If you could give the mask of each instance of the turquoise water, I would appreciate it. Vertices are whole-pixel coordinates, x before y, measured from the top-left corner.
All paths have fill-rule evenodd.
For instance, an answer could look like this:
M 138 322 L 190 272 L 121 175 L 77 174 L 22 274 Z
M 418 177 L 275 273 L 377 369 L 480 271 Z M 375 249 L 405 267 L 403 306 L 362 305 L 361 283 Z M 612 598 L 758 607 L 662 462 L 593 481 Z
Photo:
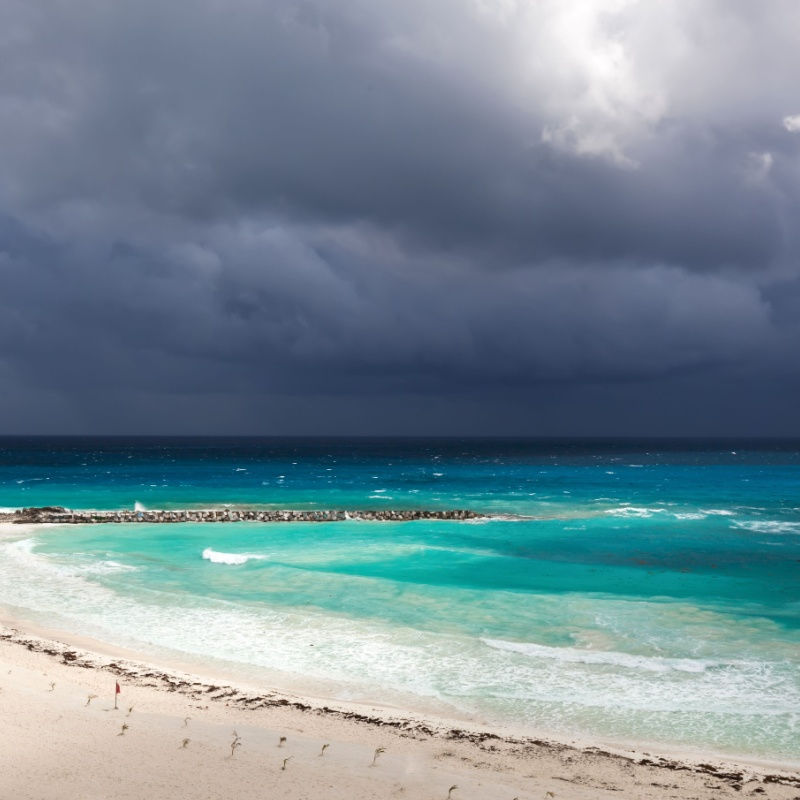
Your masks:
M 195 664 L 209 659 L 255 678 L 305 685 L 336 697 L 382 700 L 539 732 L 679 744 L 791 761 L 800 750 L 800 446 L 791 442 L 389 442 L 177 440 L 128 441 L 0 440 L 0 506 L 62 504 L 71 507 L 182 507 L 229 503 L 256 506 L 340 508 L 465 507 L 488 513 L 490 519 L 470 522 L 424 521 L 405 523 L 102 525 L 40 529 L 0 542 L 0 603 L 29 618 L 124 644 L 173 653 Z

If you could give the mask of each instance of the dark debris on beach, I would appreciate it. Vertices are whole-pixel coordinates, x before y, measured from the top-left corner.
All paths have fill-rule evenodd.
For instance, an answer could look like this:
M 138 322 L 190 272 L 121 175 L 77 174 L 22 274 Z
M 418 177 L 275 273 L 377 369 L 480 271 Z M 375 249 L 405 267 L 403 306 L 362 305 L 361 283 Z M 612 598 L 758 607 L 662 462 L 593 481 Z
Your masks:
M 0 639 L 59 659 L 67 666 L 106 671 L 141 686 L 183 694 L 196 701 L 210 700 L 241 709 L 290 708 L 301 712 L 328 716 L 376 727 L 393 729 L 401 736 L 428 739 L 432 738 L 469 743 L 486 752 L 502 750 L 524 757 L 534 757 L 543 750 L 561 754 L 566 760 L 599 758 L 610 759 L 655 770 L 679 771 L 704 775 L 722 782 L 735 791 L 741 791 L 744 785 L 754 780 L 764 784 L 776 784 L 800 789 L 800 775 L 776 773 L 746 776 L 742 771 L 728 769 L 709 763 L 686 763 L 645 753 L 640 757 L 611 752 L 597 747 L 582 747 L 534 738 L 501 736 L 492 732 L 449 727 L 439 727 L 417 720 L 394 717 L 383 717 L 332 707 L 328 705 L 316 706 L 272 692 L 255 694 L 243 691 L 231 686 L 206 683 L 183 676 L 116 659 L 106 661 L 96 655 L 78 651 L 61 643 L 27 636 L 17 629 L 0 629 Z

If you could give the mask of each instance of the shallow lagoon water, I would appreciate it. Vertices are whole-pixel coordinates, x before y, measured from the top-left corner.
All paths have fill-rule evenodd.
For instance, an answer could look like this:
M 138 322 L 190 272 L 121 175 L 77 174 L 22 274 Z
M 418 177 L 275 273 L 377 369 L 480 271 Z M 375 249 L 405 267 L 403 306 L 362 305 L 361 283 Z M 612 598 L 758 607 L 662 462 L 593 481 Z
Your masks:
M 235 668 L 317 681 L 337 697 L 383 698 L 475 716 L 481 720 L 559 734 L 680 744 L 739 754 L 792 759 L 800 749 L 800 452 L 792 443 L 470 442 L 152 441 L 6 442 L 0 450 L 0 506 L 59 504 L 75 507 L 177 507 L 219 504 L 321 508 L 466 507 L 492 515 L 525 515 L 468 522 L 121 525 L 64 526 L 0 543 L 0 602 L 29 618 L 128 645 L 170 650 L 185 659 L 214 658 Z

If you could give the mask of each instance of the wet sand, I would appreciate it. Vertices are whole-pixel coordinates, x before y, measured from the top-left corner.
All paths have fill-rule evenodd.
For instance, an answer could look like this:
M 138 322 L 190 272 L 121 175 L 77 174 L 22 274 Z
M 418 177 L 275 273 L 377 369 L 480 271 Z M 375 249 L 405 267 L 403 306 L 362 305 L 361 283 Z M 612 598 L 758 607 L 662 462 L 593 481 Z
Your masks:
M 800 775 L 794 770 L 708 759 L 685 761 L 642 752 L 574 745 L 469 728 L 379 708 L 330 703 L 231 685 L 152 665 L 105 650 L 104 654 L 29 633 L 15 626 L 0 627 L 0 798 L 243 798 L 406 798 L 418 800 L 460 800 L 557 798 L 588 800 L 592 798 L 696 798 L 700 800 L 746 796 L 784 800 L 800 798 Z M 117 680 L 121 687 L 117 711 L 113 707 Z

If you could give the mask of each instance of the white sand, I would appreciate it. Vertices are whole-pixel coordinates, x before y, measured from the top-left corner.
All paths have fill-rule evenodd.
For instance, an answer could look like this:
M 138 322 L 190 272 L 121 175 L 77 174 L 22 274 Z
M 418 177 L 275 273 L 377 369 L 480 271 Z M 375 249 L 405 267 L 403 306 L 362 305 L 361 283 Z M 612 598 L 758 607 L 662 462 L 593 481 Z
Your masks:
M 444 800 L 453 785 L 452 800 L 642 798 L 718 798 L 752 796 L 782 800 L 800 797 L 800 777 L 783 770 L 764 783 L 765 771 L 732 765 L 717 766 L 718 772 L 672 761 L 654 765 L 636 763 L 653 757 L 640 752 L 625 756 L 545 742 L 465 734 L 454 739 L 448 727 L 413 719 L 392 722 L 380 711 L 373 720 L 358 719 L 356 709 L 324 710 L 318 705 L 265 692 L 247 692 L 219 684 L 214 688 L 189 676 L 109 655 L 95 654 L 7 627 L 0 628 L 0 798 L 140 798 L 178 800 L 182 798 L 323 798 Z M 113 710 L 115 681 L 120 680 L 119 710 Z M 234 729 L 242 742 L 231 757 Z M 378 747 L 386 748 L 371 766 Z

